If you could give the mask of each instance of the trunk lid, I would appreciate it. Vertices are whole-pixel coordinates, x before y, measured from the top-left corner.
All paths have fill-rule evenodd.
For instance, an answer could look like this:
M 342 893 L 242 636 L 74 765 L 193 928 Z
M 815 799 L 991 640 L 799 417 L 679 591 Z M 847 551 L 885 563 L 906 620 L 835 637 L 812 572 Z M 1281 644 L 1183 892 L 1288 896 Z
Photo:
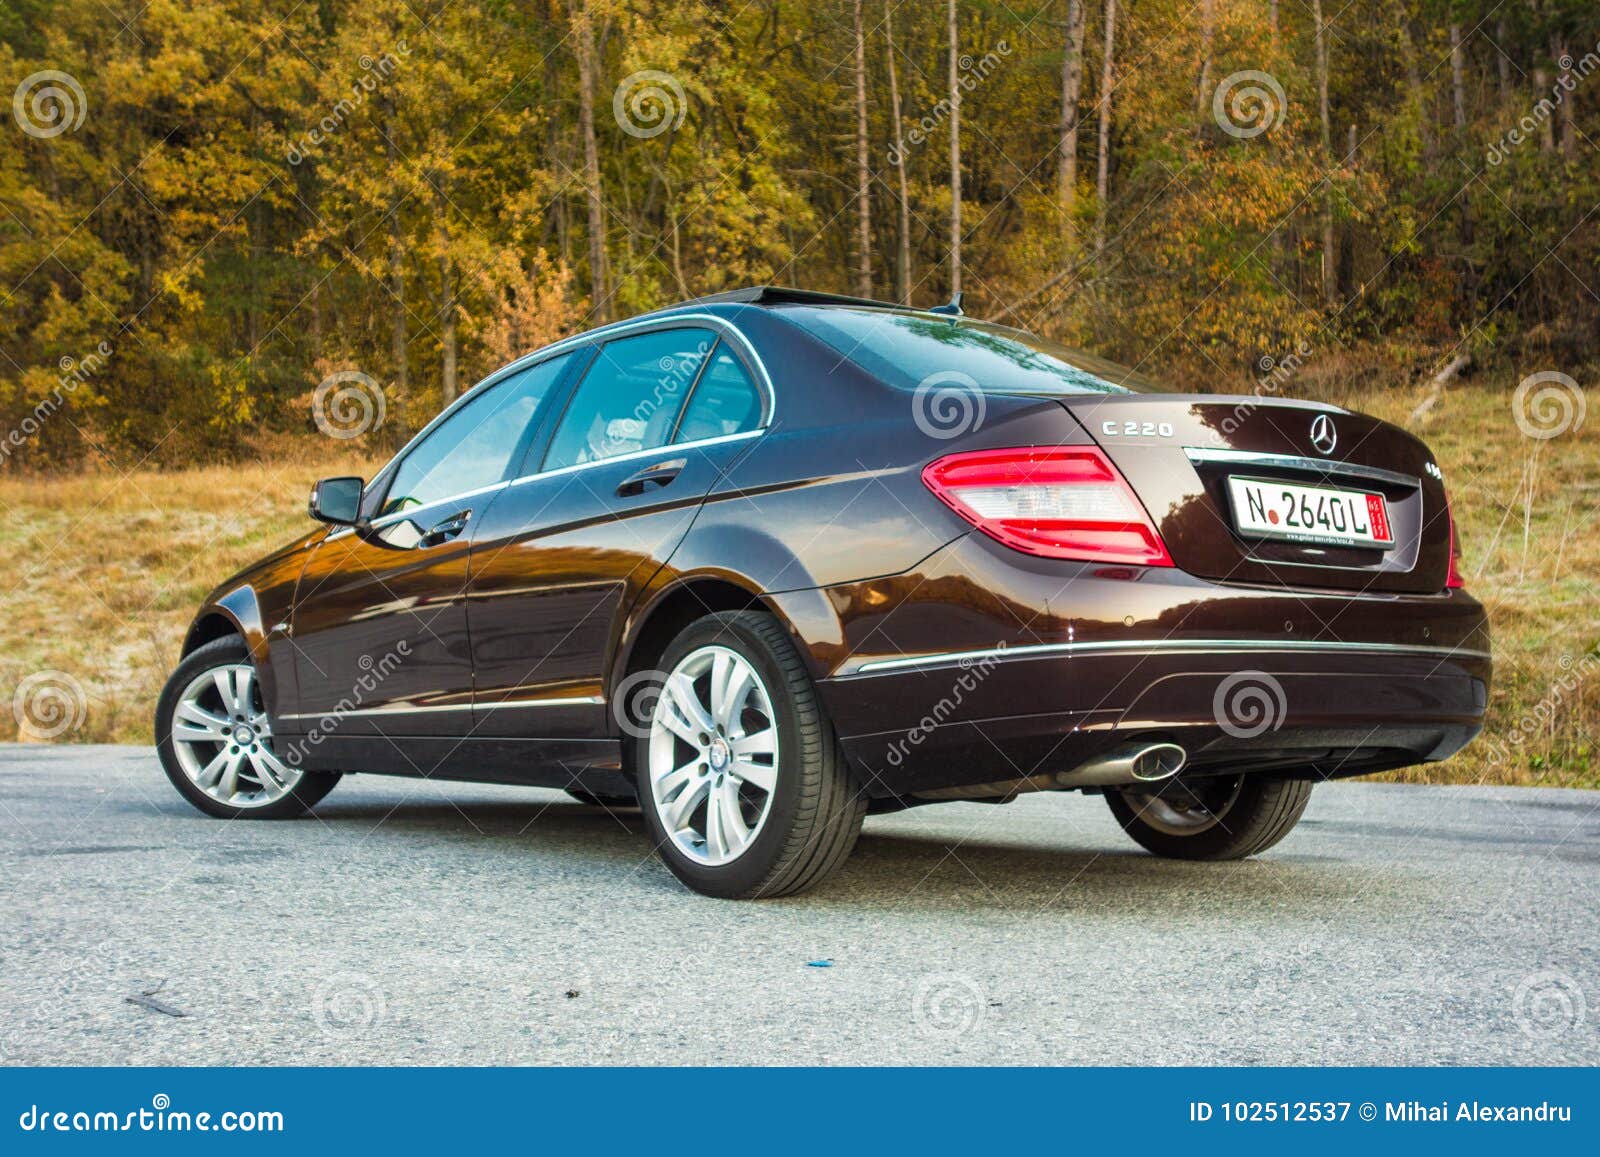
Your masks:
M 1412 593 L 1440 592 L 1446 587 L 1451 547 L 1444 488 L 1431 451 L 1410 433 L 1381 420 L 1324 404 L 1245 396 L 1138 394 L 1073 397 L 1060 401 L 1113 461 L 1144 503 L 1178 568 L 1215 582 Z M 1382 494 L 1395 541 L 1388 549 L 1346 544 L 1308 543 L 1242 534 L 1235 527 L 1228 477 Z

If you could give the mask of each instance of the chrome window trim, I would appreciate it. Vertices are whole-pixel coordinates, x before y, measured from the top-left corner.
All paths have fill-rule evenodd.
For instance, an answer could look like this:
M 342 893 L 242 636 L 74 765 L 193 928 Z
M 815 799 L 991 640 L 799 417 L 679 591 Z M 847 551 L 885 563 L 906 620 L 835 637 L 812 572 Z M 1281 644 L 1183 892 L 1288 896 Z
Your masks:
M 1184 653 L 1297 652 L 1335 651 L 1381 653 L 1407 653 L 1453 657 L 1492 658 L 1490 652 L 1466 647 L 1358 642 L 1297 640 L 1162 639 L 1040 644 L 932 654 L 902 658 L 848 662 L 833 678 L 884 673 L 927 666 L 971 663 L 990 658 L 1029 658 L 1047 655 L 1118 652 L 1180 652 Z
M 1212 462 L 1254 466 L 1278 467 L 1305 470 L 1326 474 L 1356 477 L 1420 488 L 1420 479 L 1415 476 L 1381 468 L 1335 460 L 1227 449 L 1215 449 L 1199 447 L 1185 447 L 1184 451 L 1192 462 Z
M 362 716 L 416 714 L 529 707 L 576 706 L 603 706 L 606 700 L 601 696 L 588 696 L 485 703 L 467 703 L 413 707 L 407 706 L 384 706 L 337 711 L 285 714 L 277 718 L 284 720 L 327 719 L 341 719 Z

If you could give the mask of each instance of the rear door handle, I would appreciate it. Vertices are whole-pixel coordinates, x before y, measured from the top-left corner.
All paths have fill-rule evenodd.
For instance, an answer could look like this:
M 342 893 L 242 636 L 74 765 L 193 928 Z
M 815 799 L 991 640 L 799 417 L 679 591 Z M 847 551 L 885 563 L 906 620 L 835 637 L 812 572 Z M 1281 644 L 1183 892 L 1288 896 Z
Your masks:
M 681 472 L 686 464 L 686 459 L 681 458 L 659 463 L 641 470 L 630 476 L 618 485 L 615 493 L 620 497 L 630 497 L 642 494 L 652 487 L 660 488 L 669 485 Z
M 457 513 L 436 524 L 422 535 L 418 546 L 429 547 L 440 545 L 457 537 L 467 528 L 472 514 L 470 510 Z

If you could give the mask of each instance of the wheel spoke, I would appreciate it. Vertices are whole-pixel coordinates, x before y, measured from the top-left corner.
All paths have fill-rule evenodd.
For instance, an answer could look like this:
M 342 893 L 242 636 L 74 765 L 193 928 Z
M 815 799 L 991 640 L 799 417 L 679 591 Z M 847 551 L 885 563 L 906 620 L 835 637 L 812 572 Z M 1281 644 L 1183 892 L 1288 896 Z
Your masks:
M 726 852 L 741 850 L 748 841 L 750 833 L 744 822 L 740 807 L 737 783 L 729 778 L 715 792 L 713 802 L 719 815 L 719 826 L 722 833 Z
M 657 779 L 656 784 L 656 791 L 661 798 L 670 798 L 693 778 L 700 758 L 698 752 L 694 758 Z
M 724 811 L 722 803 L 722 790 L 717 790 L 711 794 L 707 804 L 705 816 L 705 847 L 708 855 L 719 860 L 725 858 L 729 851 L 724 822 Z
M 219 782 L 231 758 L 229 753 L 225 747 L 196 775 L 196 782 L 201 788 L 209 790 L 214 789 Z
M 730 657 L 728 661 L 730 670 L 722 685 L 721 694 L 713 696 L 713 712 L 716 721 L 731 731 L 737 724 L 745 702 L 753 685 L 752 681 L 753 673 L 746 664 Z M 714 680 L 713 687 L 717 686 Z
M 249 751 L 249 761 L 259 781 L 264 789 L 273 794 L 282 794 L 286 789 L 289 776 L 288 769 L 281 764 L 272 753 L 263 749 L 257 749 Z
M 662 725 L 683 741 L 698 749 L 701 745 L 699 739 L 701 732 L 686 718 L 670 691 L 665 691 L 662 696 L 658 709 L 658 717 Z
M 774 766 L 736 759 L 729 769 L 730 774 L 770 794 L 776 789 L 777 770 Z
M 683 830 L 688 824 L 691 816 L 701 800 L 705 798 L 709 789 L 709 781 L 703 780 L 696 783 L 692 783 L 668 805 L 668 812 L 665 818 L 668 830 L 675 833 Z
M 714 729 L 714 723 L 695 690 L 692 681 L 680 673 L 674 673 L 668 680 L 666 687 L 673 703 L 688 722 L 702 732 L 708 732 Z
M 195 703 L 186 701 L 179 704 L 171 734 L 174 740 L 184 742 L 227 742 L 230 730 L 230 721 L 205 710 Z
M 216 790 L 217 796 L 225 801 L 238 793 L 239 787 L 239 776 L 244 760 L 244 752 L 235 750 L 229 752 L 222 776 Z
M 770 727 L 763 730 L 729 740 L 733 755 L 737 757 L 746 757 L 758 755 L 772 756 L 776 749 L 776 730 Z

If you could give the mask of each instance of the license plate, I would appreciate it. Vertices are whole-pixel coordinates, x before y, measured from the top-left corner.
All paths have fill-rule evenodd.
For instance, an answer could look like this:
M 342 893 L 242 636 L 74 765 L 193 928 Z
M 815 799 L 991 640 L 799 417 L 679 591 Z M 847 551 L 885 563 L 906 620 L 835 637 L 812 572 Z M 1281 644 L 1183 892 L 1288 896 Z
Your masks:
M 1228 482 L 1235 527 L 1243 535 L 1295 541 L 1386 548 L 1395 542 L 1385 499 L 1382 494 L 1318 486 L 1314 487 L 1260 479 L 1229 477 Z

